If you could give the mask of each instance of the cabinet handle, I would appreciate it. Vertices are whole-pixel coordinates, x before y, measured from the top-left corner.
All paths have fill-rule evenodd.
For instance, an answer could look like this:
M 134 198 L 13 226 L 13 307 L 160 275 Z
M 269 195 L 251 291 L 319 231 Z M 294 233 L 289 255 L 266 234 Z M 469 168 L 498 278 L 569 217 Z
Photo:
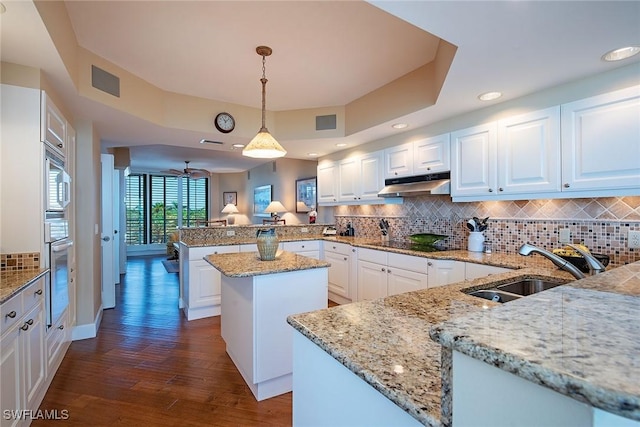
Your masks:
M 432 169 L 429 167 L 427 167 L 427 170 L 429 171 Z
M 305 247 L 306 246 L 302 245 L 301 248 L 304 249 Z
M 63 148 L 63 144 L 62 143 L 58 143 L 60 144 L 57 144 L 58 149 L 59 148 Z
M 346 257 L 344 257 L 344 261 L 347 261 L 349 259 Z
M 356 249 L 354 248 L 352 248 L 352 252 L 355 253 L 356 251 Z
M 490 188 L 489 187 L 488 192 L 493 192 L 493 190 L 494 189 Z
M 335 246 L 332 247 L 335 251 L 336 247 Z
M 63 330 L 64 329 L 64 325 L 60 325 L 58 328 L 58 329 Z
M 16 317 L 17 314 L 16 311 L 12 311 L 7 314 L 6 313 L 6 317 L 12 318 L 12 319 Z
M 389 273 L 393 272 L 389 269 L 387 271 L 387 273 L 391 274 Z
M 381 268 L 381 271 L 384 272 L 387 270 L 385 268 Z
M 20 327 L 21 330 L 26 331 L 29 329 L 29 324 L 25 323 Z
M 39 289 L 35 291 L 34 294 L 37 295 L 42 295 L 43 292 L 42 289 Z
M 33 319 L 30 319 L 25 322 L 29 325 L 33 325 L 34 321 Z
M 432 262 L 428 262 L 427 264 L 429 267 L 433 266 L 433 263 Z
M 564 186 L 564 188 L 570 188 L 570 184 L 569 183 L 565 183 Z
M 499 190 L 500 192 L 504 191 L 502 187 L 500 187 Z

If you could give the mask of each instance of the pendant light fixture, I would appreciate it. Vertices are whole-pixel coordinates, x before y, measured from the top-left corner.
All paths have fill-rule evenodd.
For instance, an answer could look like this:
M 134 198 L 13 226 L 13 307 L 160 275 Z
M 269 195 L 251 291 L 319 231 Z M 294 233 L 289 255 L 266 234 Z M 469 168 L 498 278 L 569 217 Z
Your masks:
M 256 51 L 262 58 L 262 76 L 261 80 L 262 86 L 262 126 L 259 132 L 243 150 L 242 153 L 245 156 L 255 158 L 275 158 L 282 157 L 286 154 L 286 150 L 282 147 L 268 131 L 265 124 L 266 114 L 266 86 L 267 80 L 265 76 L 265 57 L 272 55 L 272 49 L 266 46 L 257 46 Z

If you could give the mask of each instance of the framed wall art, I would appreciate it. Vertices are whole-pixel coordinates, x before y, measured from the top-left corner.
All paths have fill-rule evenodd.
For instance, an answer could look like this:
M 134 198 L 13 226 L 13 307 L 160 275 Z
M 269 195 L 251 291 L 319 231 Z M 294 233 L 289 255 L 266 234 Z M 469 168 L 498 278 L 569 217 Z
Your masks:
M 316 177 L 310 177 L 296 180 L 296 213 L 306 213 L 316 209 L 317 203 L 317 181 Z
M 269 217 L 272 215 L 268 213 L 264 213 L 264 211 L 272 201 L 272 185 L 265 185 L 254 188 L 254 200 L 253 215 L 260 217 Z
M 229 204 L 237 205 L 237 192 L 223 192 L 223 204 L 225 207 L 228 203 Z

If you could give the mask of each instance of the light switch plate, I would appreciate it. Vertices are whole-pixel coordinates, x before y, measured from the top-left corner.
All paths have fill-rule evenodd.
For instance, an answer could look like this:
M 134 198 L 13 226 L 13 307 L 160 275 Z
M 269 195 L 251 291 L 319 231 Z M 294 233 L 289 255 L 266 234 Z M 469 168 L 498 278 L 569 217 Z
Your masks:
M 570 243 L 570 229 L 568 228 L 564 228 L 559 230 L 559 242 L 562 243 Z
M 233 230 L 229 230 L 225 232 L 227 233 L 226 234 L 228 237 L 235 236 L 235 231 Z
M 308 231 L 309 231 L 307 227 L 302 227 L 300 231 L 302 233 L 308 233 Z
M 629 231 L 628 234 L 628 247 L 631 248 L 640 248 L 640 231 Z

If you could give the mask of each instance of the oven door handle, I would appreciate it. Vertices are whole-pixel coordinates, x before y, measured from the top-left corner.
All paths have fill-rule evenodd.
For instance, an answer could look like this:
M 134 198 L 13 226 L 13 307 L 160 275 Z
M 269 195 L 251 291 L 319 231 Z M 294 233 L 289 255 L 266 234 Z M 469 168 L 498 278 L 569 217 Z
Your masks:
M 73 247 L 73 241 L 70 241 L 63 244 L 55 244 L 51 246 L 51 250 L 54 252 L 60 252 L 69 249 L 72 245 Z

